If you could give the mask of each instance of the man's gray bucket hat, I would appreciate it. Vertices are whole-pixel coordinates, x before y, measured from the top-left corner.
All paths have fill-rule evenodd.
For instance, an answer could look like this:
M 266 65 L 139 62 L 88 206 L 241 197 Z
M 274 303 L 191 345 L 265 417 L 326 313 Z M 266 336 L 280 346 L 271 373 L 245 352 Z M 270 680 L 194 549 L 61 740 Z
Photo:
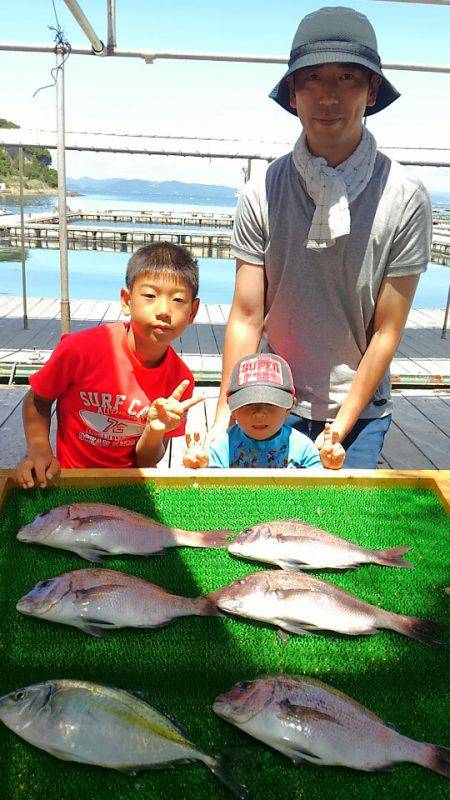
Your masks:
M 291 108 L 289 101 L 289 88 L 286 78 L 301 68 L 330 63 L 350 63 L 359 64 L 371 70 L 382 78 L 375 105 L 366 109 L 366 115 L 374 114 L 385 108 L 397 99 L 400 94 L 385 77 L 382 71 L 375 31 L 366 16 L 352 9 L 343 7 L 326 7 L 308 15 L 301 21 L 293 40 L 287 72 L 269 95 L 273 99 L 286 110 L 295 115 L 297 110 Z

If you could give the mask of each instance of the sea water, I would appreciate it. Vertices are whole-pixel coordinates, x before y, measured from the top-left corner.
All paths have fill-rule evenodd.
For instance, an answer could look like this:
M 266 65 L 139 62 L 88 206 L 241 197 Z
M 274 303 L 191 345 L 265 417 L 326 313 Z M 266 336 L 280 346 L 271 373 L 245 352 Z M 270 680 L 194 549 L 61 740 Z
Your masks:
M 68 250 L 70 299 L 118 300 L 130 253 L 120 252 Z M 226 200 L 222 204 L 208 203 L 206 197 L 200 204 L 186 198 L 179 200 L 159 200 L 154 198 L 148 202 L 139 198 L 126 198 L 97 195 L 68 197 L 68 205 L 72 210 L 95 211 L 113 210 L 134 211 L 152 210 L 156 211 L 171 210 L 175 214 L 182 211 L 206 211 L 220 213 L 233 213 L 235 202 Z M 60 289 L 59 266 L 59 250 L 27 248 L 26 255 L 27 295 L 37 297 L 58 297 Z M 203 302 L 228 304 L 232 302 L 235 274 L 234 259 L 199 258 L 200 288 L 199 294 Z M 413 304 L 414 308 L 445 308 L 450 280 L 450 272 L 447 267 L 430 263 L 428 270 L 421 277 Z M 0 262 L 0 294 L 22 295 L 20 252 L 16 249 L 10 253 L 3 251 Z M 51 210 L 54 206 L 57 198 L 50 196 L 26 196 L 25 214 L 41 210 Z M 9 213 L 18 213 L 17 198 L 0 194 L 0 207 L 7 207 Z M 194 230 L 198 233 L 206 230 L 197 226 Z

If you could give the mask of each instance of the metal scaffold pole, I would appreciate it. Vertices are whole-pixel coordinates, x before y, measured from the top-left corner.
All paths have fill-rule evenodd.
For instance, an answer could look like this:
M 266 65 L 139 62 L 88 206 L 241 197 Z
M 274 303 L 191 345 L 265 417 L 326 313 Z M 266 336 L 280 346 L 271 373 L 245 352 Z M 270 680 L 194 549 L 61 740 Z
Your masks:
M 23 148 L 21 145 L 18 149 L 20 186 L 20 212 L 21 234 L 21 251 L 22 273 L 23 322 L 24 330 L 28 329 L 27 301 L 26 278 L 26 272 L 25 239 L 24 216 L 24 204 L 23 185 L 24 181 L 23 160 Z
M 69 300 L 68 267 L 67 221 L 66 208 L 66 180 L 65 157 L 65 110 L 64 87 L 64 59 L 68 49 L 63 45 L 57 45 L 56 50 L 56 82 L 57 104 L 57 155 L 58 177 L 58 200 L 59 222 L 60 268 L 61 292 L 61 334 L 70 333 L 70 307 Z

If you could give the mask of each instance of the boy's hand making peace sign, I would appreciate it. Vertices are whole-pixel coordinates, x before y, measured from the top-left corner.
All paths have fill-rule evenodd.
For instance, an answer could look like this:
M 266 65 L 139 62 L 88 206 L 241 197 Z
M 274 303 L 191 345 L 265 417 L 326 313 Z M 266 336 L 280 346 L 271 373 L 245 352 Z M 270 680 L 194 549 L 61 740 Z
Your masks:
M 193 406 L 204 401 L 204 397 L 196 397 L 181 401 L 182 396 L 189 384 L 189 380 L 183 380 L 176 388 L 168 398 L 158 398 L 153 401 L 148 412 L 146 428 L 150 430 L 167 433 L 177 428 L 185 417 L 188 410 Z
M 324 468 L 331 469 L 340 469 L 344 462 L 346 453 L 343 447 L 338 440 L 339 435 L 338 431 L 332 429 L 331 423 L 326 423 L 322 436 L 323 437 L 321 447 L 316 439 L 316 445 L 318 445 L 320 457 Z

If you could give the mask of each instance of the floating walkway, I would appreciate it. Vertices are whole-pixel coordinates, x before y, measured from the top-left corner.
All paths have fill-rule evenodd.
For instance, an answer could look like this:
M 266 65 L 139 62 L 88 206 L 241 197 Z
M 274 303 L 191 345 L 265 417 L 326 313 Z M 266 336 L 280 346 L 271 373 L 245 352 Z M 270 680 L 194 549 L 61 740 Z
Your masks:
M 230 258 L 231 233 L 233 226 L 233 215 L 199 211 L 177 212 L 111 210 L 103 212 L 92 212 L 72 211 L 67 214 L 68 224 L 67 228 L 68 248 L 74 250 L 90 250 L 116 252 L 132 252 L 142 245 L 160 241 L 166 241 L 185 246 L 197 257 L 210 258 Z M 59 249 L 59 239 L 58 212 L 27 213 L 24 225 L 24 245 L 30 248 Z M 433 237 L 431 259 L 435 263 L 450 267 L 450 217 L 436 212 L 433 216 Z M 0 216 L 0 242 L 5 246 L 20 247 L 22 238 L 20 216 L 16 214 Z M 75 220 L 95 222 L 108 222 L 110 226 L 76 224 Z M 209 231 L 199 232 L 185 231 L 182 227 L 209 227 Z M 151 230 L 146 227 L 137 227 L 144 224 L 162 226 Z M 132 227 L 117 227 L 118 222 L 128 223 Z
M 132 252 L 142 245 L 163 241 L 181 245 L 192 251 L 195 256 L 207 258 L 230 258 L 231 233 L 194 233 L 175 228 L 147 229 L 143 228 L 99 227 L 78 226 L 70 224 L 67 228 L 68 247 L 72 250 L 86 250 L 120 252 Z M 29 248 L 52 249 L 59 249 L 59 228 L 58 224 L 42 223 L 35 223 L 24 226 L 24 245 Z M 16 248 L 21 246 L 21 226 L 11 226 L 2 230 L 0 225 L 0 237 L 3 243 Z

